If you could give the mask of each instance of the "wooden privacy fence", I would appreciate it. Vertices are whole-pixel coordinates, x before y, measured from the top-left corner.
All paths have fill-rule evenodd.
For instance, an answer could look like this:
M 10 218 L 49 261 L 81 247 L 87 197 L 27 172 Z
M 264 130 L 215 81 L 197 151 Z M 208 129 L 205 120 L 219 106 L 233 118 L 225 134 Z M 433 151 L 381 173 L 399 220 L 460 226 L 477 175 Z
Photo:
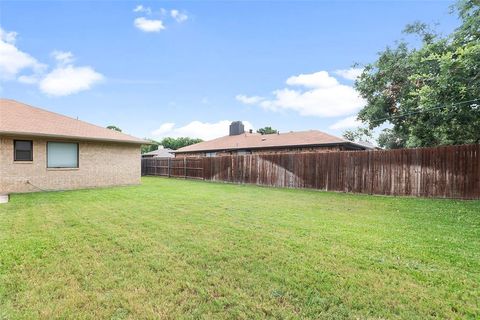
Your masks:
M 165 168 L 166 160 L 142 159 L 142 174 L 171 176 L 237 183 L 248 183 L 268 186 L 318 189 L 335 191 L 390 195 L 409 195 L 413 196 L 470 199 L 480 199 L 480 145 L 465 145 L 430 148 L 366 151 L 361 151 L 291 154 L 264 154 L 237 156 L 224 156 L 220 157 L 175 159 L 170 160 L 171 169 Z
M 182 158 L 147 158 L 142 160 L 142 170 L 141 168 L 142 175 L 149 175 L 160 176 L 175 177 L 190 178 L 203 179 L 203 164 L 201 158 Z

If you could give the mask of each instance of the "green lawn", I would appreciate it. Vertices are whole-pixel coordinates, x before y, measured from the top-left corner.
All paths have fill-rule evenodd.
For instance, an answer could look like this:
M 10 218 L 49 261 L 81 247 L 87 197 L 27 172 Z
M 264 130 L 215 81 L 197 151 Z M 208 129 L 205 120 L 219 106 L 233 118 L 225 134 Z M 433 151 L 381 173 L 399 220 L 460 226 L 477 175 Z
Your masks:
M 91 190 L 13 195 L 10 203 L 0 206 L 0 319 L 69 318 L 77 319 L 226 318 L 262 318 L 383 319 L 480 318 L 480 201 L 459 201 L 367 196 L 210 183 L 159 178 L 144 178 L 141 186 Z

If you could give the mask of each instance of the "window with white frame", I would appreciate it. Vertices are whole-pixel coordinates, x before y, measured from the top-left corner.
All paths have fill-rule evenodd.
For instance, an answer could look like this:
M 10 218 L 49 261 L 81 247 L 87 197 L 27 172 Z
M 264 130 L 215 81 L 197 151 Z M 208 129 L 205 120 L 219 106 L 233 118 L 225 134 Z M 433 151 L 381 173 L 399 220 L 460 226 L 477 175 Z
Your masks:
M 47 142 L 47 168 L 79 168 L 79 148 L 78 143 L 56 142 Z

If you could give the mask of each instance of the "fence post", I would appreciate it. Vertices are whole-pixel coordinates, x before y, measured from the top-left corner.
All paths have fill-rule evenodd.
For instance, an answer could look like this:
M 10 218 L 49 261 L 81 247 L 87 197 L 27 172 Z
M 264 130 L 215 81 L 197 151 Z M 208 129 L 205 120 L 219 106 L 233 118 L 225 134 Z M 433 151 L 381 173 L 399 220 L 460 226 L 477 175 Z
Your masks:
M 183 160 L 184 164 L 184 177 L 186 180 L 187 176 L 187 165 L 186 158 L 185 156 Z
M 170 174 L 171 165 L 171 158 L 168 158 L 168 164 L 167 168 L 168 172 L 168 176 L 170 179 L 171 173 Z
M 203 180 L 206 180 L 205 175 L 206 162 L 206 158 L 201 158 L 202 166 L 202 170 L 201 170 L 202 172 Z

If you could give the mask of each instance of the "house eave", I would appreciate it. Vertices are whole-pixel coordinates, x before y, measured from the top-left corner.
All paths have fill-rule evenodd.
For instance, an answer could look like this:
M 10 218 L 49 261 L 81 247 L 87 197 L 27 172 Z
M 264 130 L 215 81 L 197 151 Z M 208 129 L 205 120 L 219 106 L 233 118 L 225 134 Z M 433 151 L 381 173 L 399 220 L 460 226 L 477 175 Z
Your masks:
M 133 140 L 113 139 L 93 137 L 89 137 L 68 135 L 64 135 L 50 134 L 30 132 L 4 131 L 0 130 L 0 136 L 10 136 L 33 137 L 40 137 L 60 139 L 65 139 L 85 141 L 105 142 L 120 143 L 132 144 L 141 145 L 148 145 L 153 143 L 143 140 Z

